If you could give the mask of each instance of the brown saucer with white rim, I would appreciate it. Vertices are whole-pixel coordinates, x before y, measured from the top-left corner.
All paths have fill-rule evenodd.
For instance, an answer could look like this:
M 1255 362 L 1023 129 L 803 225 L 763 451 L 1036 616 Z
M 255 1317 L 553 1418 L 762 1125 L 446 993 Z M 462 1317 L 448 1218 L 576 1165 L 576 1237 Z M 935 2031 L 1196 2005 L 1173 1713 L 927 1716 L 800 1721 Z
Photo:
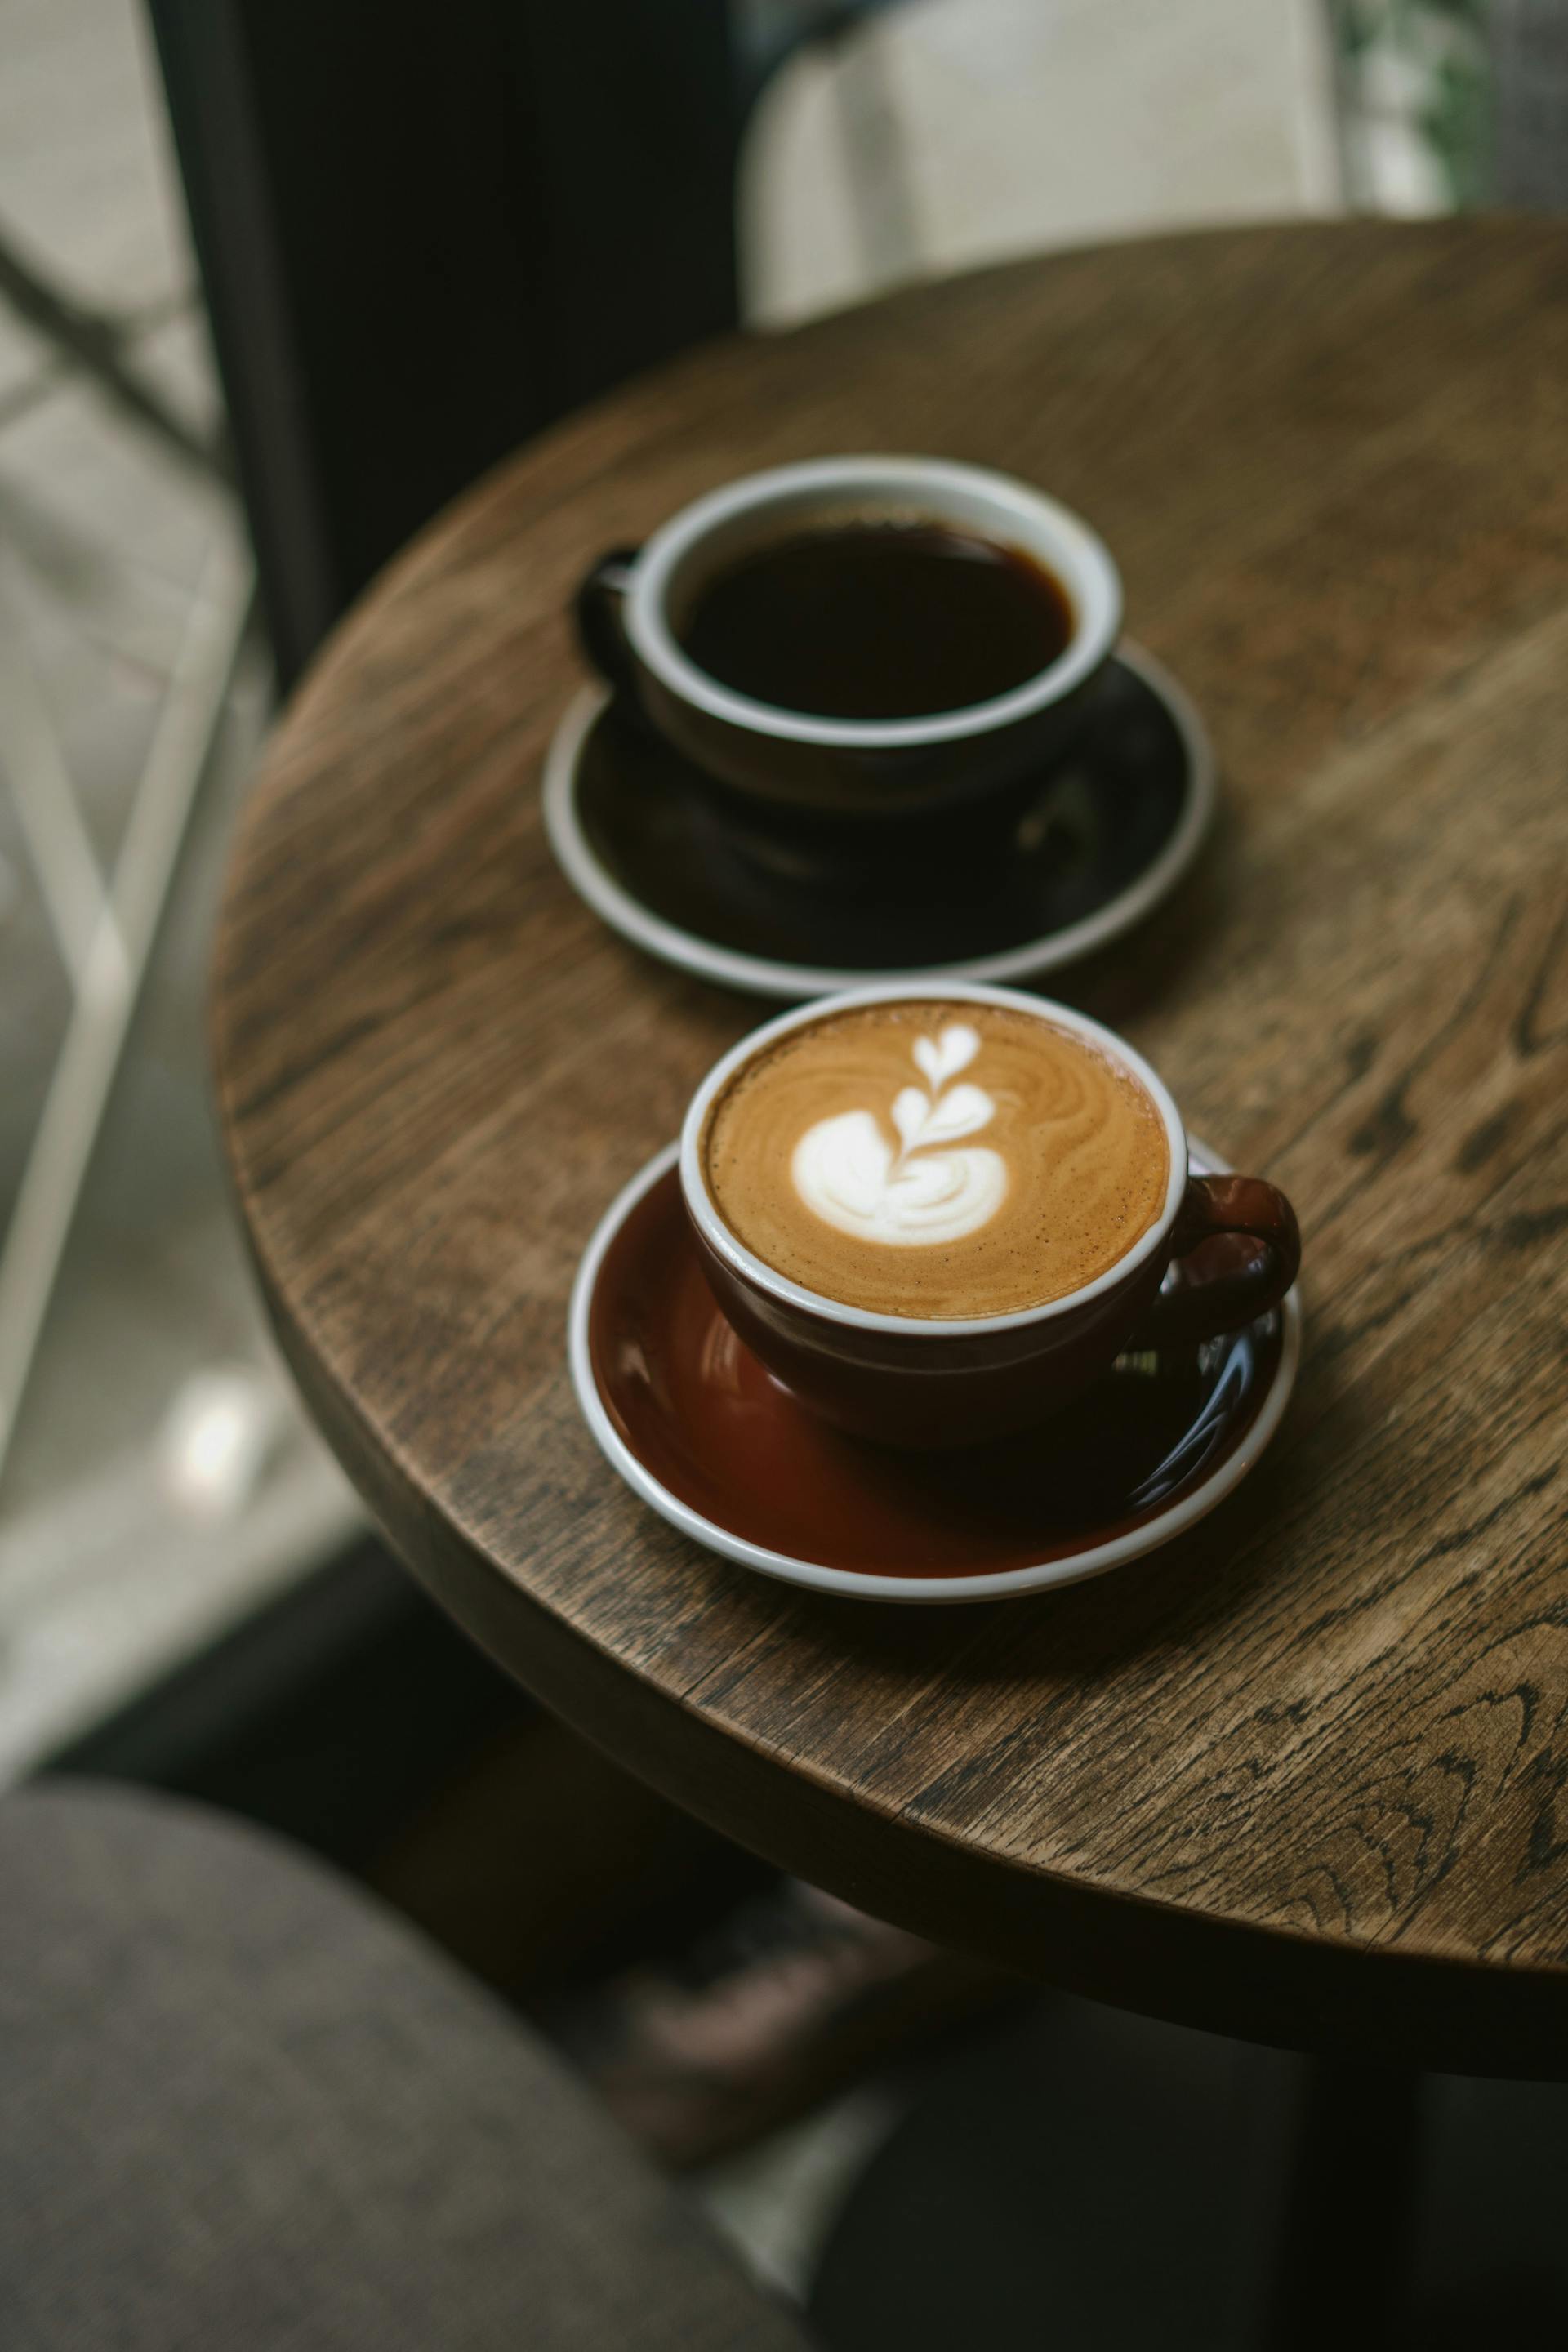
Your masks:
M 1047 1422 L 997 1442 L 938 1454 L 891 1451 L 839 1433 L 806 1410 L 752 1356 L 722 1317 L 708 1287 L 681 1202 L 673 1145 L 653 1159 L 611 1206 L 583 1257 L 570 1309 L 571 1365 L 579 1402 L 592 1432 L 617 1474 L 659 1514 L 710 1549 L 766 1575 L 819 1590 L 903 1602 L 958 1601 L 1024 1594 L 1091 1577 L 1168 1542 L 1214 1507 L 1250 1469 L 1278 1428 L 1294 1381 L 1301 1335 L 1299 1295 L 1292 1289 L 1281 1309 L 1224 1339 L 1121 1359 L 1104 1380 Z M 1194 1171 L 1222 1173 L 1225 1163 L 1193 1144 Z

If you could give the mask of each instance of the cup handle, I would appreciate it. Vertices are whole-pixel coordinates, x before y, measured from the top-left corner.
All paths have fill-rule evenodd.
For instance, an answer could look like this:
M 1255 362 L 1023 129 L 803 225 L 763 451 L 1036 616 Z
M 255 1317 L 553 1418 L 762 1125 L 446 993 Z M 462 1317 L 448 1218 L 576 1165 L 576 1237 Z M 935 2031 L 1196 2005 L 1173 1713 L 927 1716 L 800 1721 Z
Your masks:
M 631 582 L 632 568 L 640 551 L 633 546 L 614 549 L 602 555 L 585 576 L 577 592 L 574 608 L 578 637 L 588 661 L 616 690 L 630 693 L 634 683 L 633 665 L 625 629 L 623 604 Z
M 1300 1271 L 1300 1244 L 1297 1217 L 1287 1197 L 1272 1184 L 1248 1176 L 1191 1176 L 1173 1234 L 1172 1258 L 1175 1277 L 1161 1293 L 1128 1346 L 1131 1349 L 1192 1343 L 1237 1330 L 1279 1305 Z

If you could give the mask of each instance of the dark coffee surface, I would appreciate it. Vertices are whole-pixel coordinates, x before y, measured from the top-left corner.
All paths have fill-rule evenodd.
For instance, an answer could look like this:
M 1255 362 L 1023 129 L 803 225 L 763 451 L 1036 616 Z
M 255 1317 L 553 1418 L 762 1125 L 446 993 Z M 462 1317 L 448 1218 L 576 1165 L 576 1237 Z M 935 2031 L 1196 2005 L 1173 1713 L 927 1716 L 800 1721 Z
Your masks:
M 1073 632 L 1071 608 L 1061 584 L 1024 551 L 936 525 L 868 522 L 815 529 L 746 556 L 705 585 L 679 633 L 689 657 L 721 684 L 768 705 L 830 718 L 873 719 L 927 716 L 992 700 L 1035 677 L 1063 652 Z

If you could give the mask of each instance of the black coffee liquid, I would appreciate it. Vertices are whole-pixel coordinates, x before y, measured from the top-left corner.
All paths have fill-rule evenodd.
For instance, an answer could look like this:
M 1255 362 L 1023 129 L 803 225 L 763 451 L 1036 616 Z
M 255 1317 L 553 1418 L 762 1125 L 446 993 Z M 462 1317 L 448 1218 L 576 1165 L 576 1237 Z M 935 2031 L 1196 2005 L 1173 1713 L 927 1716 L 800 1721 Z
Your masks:
M 953 711 L 999 697 L 1032 678 L 1064 651 L 1072 634 L 1072 611 L 1061 583 L 1024 551 L 936 524 L 868 522 L 809 530 L 746 555 L 703 586 L 679 635 L 690 659 L 720 683 L 762 702 L 798 712 L 847 719 L 891 719 Z

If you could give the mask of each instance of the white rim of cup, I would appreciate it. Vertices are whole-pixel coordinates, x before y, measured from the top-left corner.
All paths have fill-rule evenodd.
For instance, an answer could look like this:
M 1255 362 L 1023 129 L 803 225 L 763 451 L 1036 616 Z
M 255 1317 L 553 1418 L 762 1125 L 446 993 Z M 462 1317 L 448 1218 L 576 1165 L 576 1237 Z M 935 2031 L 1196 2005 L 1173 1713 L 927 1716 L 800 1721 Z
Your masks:
M 752 1030 L 720 1059 L 697 1088 L 684 1118 L 679 1147 L 680 1186 L 687 1207 L 705 1239 L 738 1278 L 816 1318 L 858 1329 L 936 1340 L 1018 1330 L 1073 1311 L 1120 1284 L 1162 1246 L 1173 1228 L 1188 1181 L 1186 1129 L 1170 1093 L 1150 1066 L 1117 1034 L 1070 1007 L 1016 990 L 935 980 L 863 987 L 815 1000 Z M 990 1003 L 1041 1019 L 1089 1043 L 1142 1086 L 1159 1110 L 1165 1128 L 1169 1161 L 1165 1202 L 1159 1219 L 1106 1272 L 1055 1300 L 1000 1316 L 941 1319 L 882 1314 L 856 1307 L 795 1283 L 748 1249 L 728 1227 L 710 1196 L 701 1160 L 702 1135 L 710 1108 L 733 1076 L 754 1055 L 795 1030 L 872 1004 L 917 1002 Z
M 1110 655 L 1123 616 L 1121 584 L 1113 559 L 1096 533 L 1070 509 L 1025 483 L 991 469 L 917 457 L 841 457 L 773 468 L 725 486 L 685 507 L 650 536 L 632 564 L 625 610 L 625 628 L 636 654 L 673 696 L 721 720 L 777 739 L 855 750 L 897 749 L 939 744 L 1005 727 L 1062 699 Z M 926 518 L 960 520 L 972 528 L 986 528 L 1038 557 L 1060 578 L 1072 602 L 1075 630 L 1065 651 L 1034 678 L 1004 695 L 954 711 L 900 720 L 835 720 L 782 709 L 729 689 L 692 662 L 673 634 L 665 613 L 666 593 L 679 567 L 705 536 L 749 511 L 858 491 L 901 495 Z
M 1209 1514 L 1248 1474 L 1276 1434 L 1295 1384 L 1300 1352 L 1302 1319 L 1299 1286 L 1293 1286 L 1281 1305 L 1281 1357 L 1255 1419 L 1237 1447 L 1188 1494 L 1129 1531 L 1046 1561 L 984 1573 L 920 1576 L 840 1568 L 781 1552 L 728 1530 L 679 1498 L 647 1468 L 611 1415 L 598 1389 L 590 1340 L 591 1311 L 604 1259 L 632 1211 L 677 1162 L 679 1146 L 660 1150 L 625 1186 L 599 1221 L 580 1263 L 569 1308 L 568 1352 L 574 1386 L 590 1433 L 605 1459 L 636 1495 L 673 1527 L 707 1550 L 773 1580 L 845 1597 L 933 1606 L 1021 1596 L 1093 1578 L 1163 1546 Z M 1201 1144 L 1193 1145 L 1207 1173 L 1229 1173 L 1226 1163 Z

